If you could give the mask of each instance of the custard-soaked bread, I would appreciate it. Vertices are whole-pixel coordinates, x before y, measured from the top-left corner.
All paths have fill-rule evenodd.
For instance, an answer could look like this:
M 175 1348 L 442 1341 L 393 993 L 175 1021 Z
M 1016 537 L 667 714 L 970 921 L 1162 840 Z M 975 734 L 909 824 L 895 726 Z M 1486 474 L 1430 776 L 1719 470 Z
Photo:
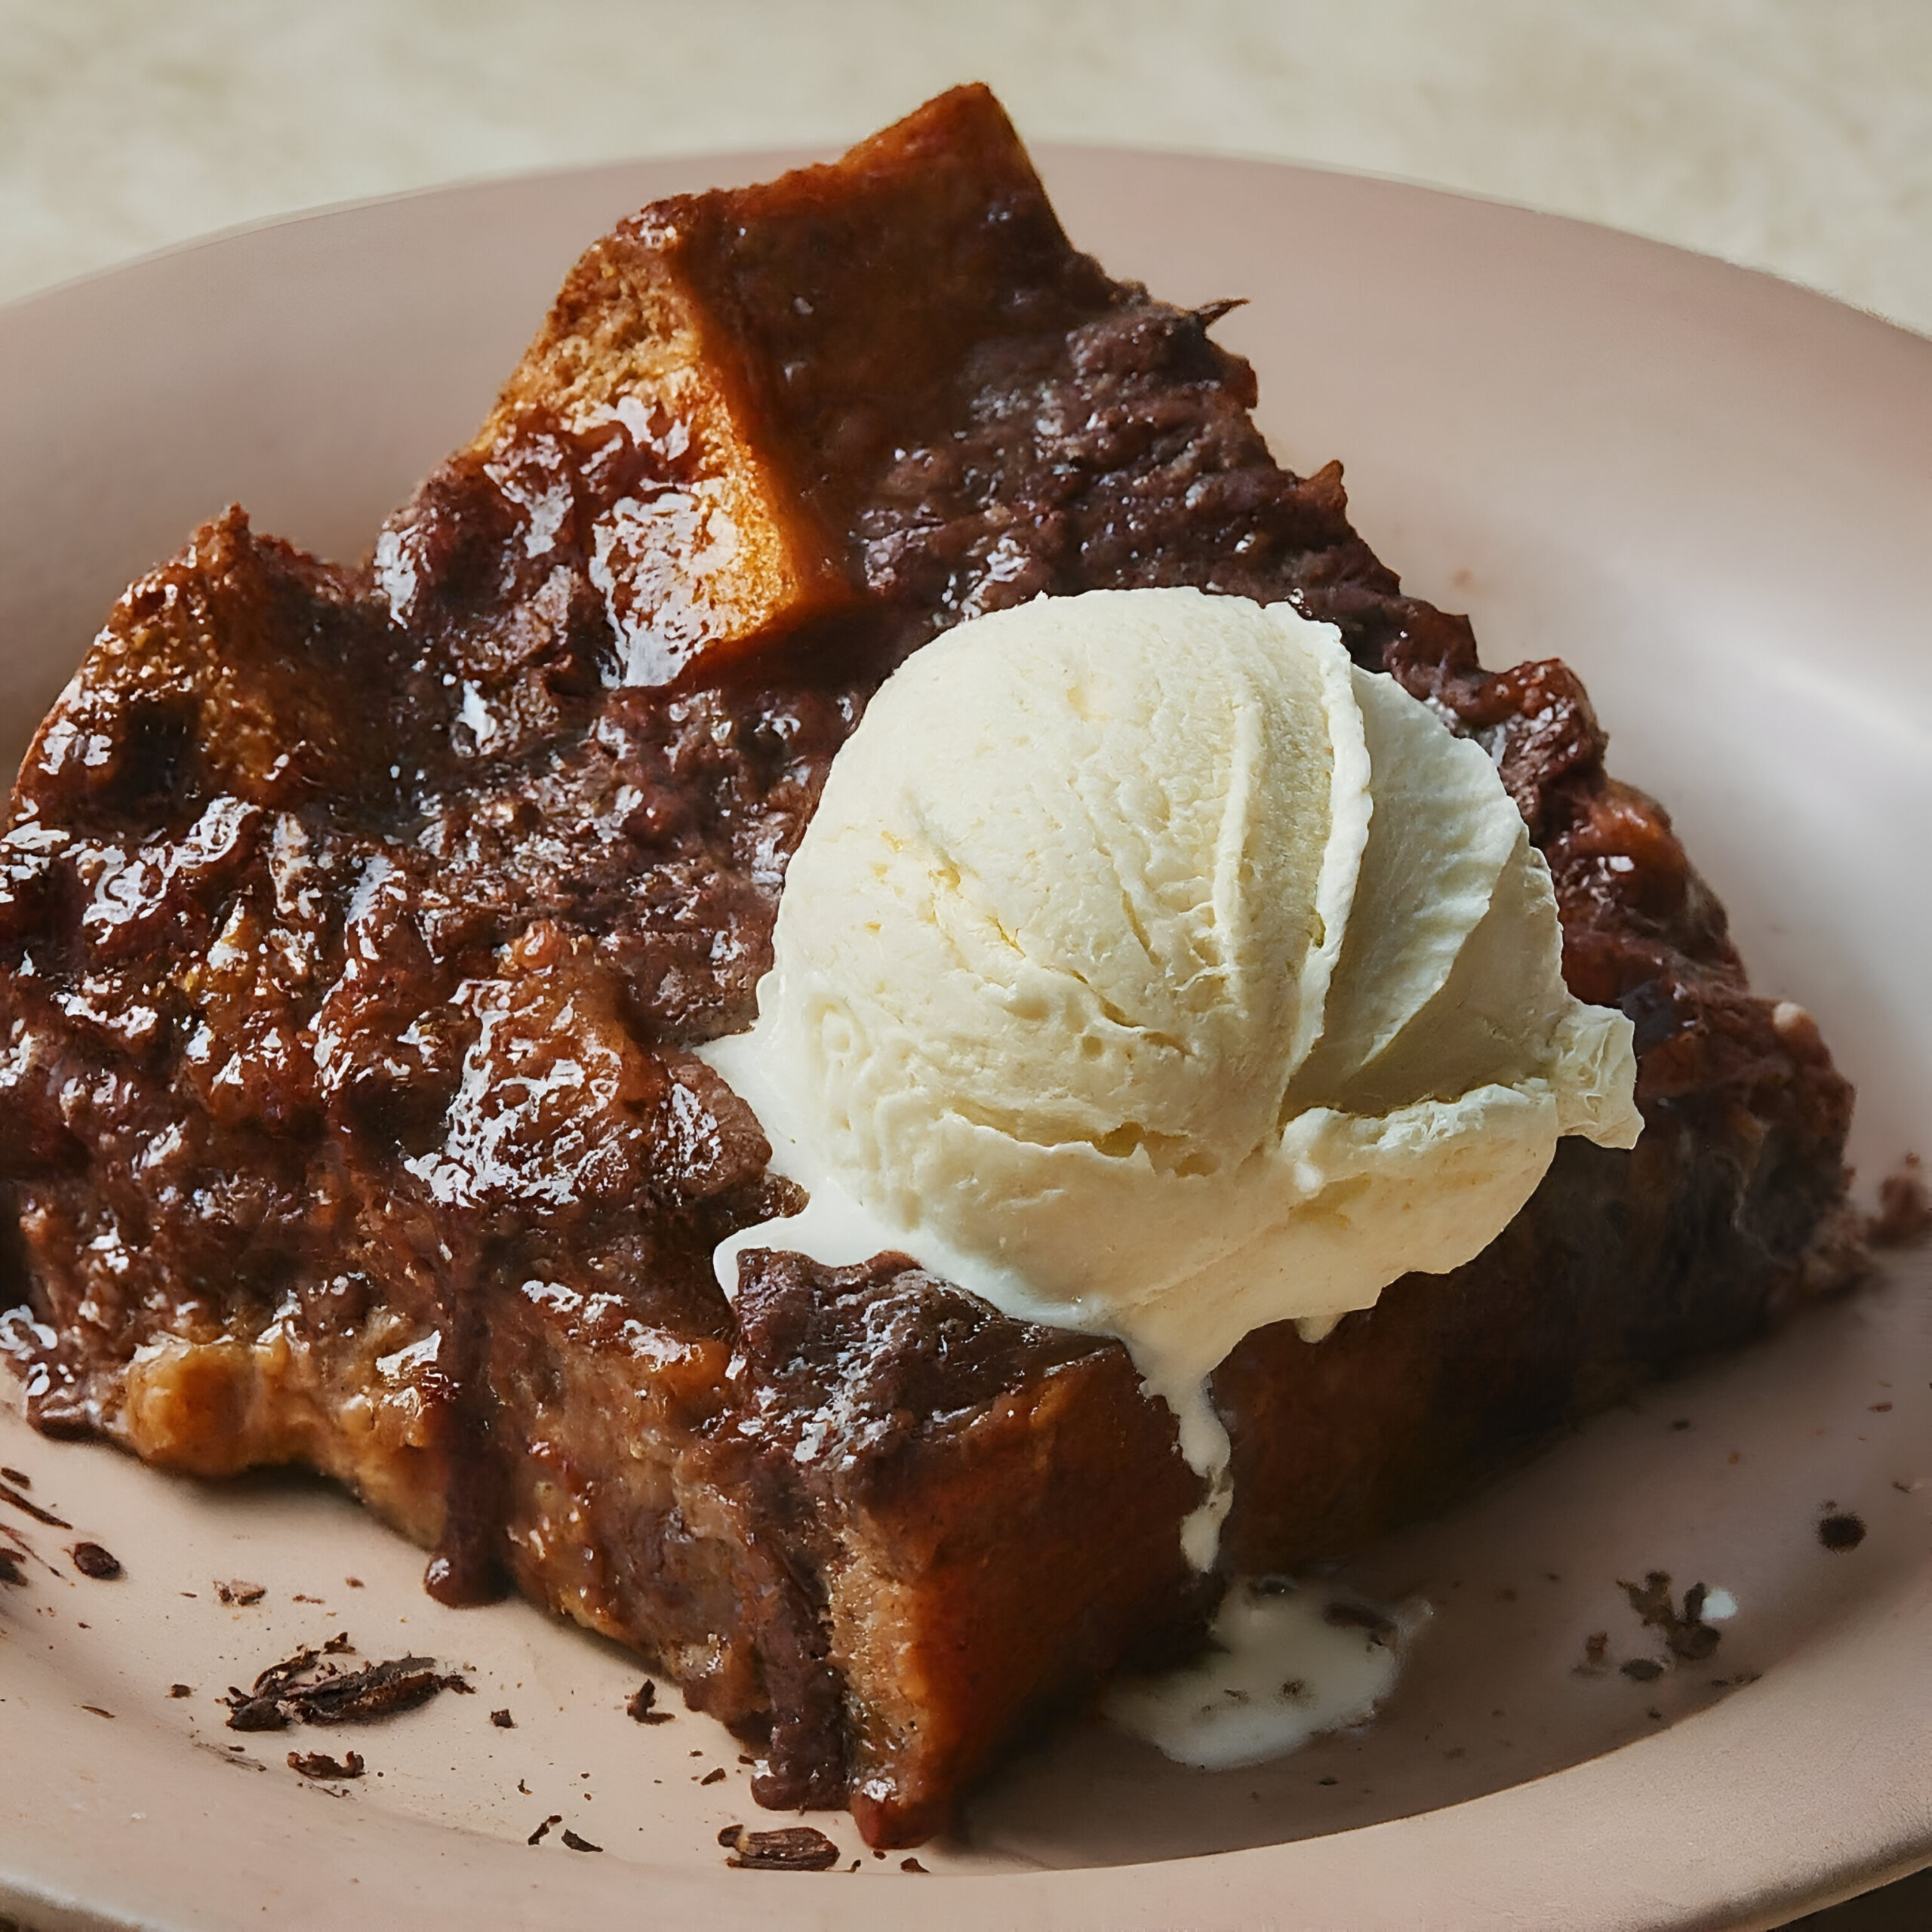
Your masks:
M 1210 1591 L 1182 1561 L 1177 1527 L 1199 1491 L 1118 1346 L 1013 1322 L 897 1256 L 834 1272 L 780 1253 L 749 1257 L 735 1311 L 712 1281 L 714 1242 L 795 1199 L 749 1112 L 689 1048 L 749 1022 L 783 872 L 834 755 L 888 667 L 941 627 L 1039 593 L 1176 583 L 1299 605 L 1489 746 L 1555 875 L 1573 989 L 1635 1019 L 1647 1131 L 1628 1155 L 1567 1141 L 1535 1198 L 1483 1257 L 1447 1278 L 1408 1278 L 1315 1347 L 1284 1327 L 1250 1337 L 1217 1377 L 1239 1478 L 1225 1560 L 1251 1571 L 1334 1555 L 1454 1492 L 1641 1376 L 1749 1336 L 1795 1290 L 1839 1200 L 1849 1095 L 1803 1014 L 1751 997 L 1718 907 L 1653 803 L 1604 776 L 1603 739 L 1577 680 L 1558 663 L 1482 671 L 1466 623 L 1407 597 L 1349 526 L 1338 469 L 1301 479 L 1274 464 L 1250 421 L 1253 374 L 1210 339 L 1217 312 L 1164 306 L 1072 251 L 991 97 L 963 88 L 825 168 L 648 208 L 590 250 L 477 441 L 433 473 L 358 571 L 319 565 L 224 516 L 124 596 L 26 758 L 4 849 L 4 1164 L 19 1312 L 0 1327 L 43 1429 L 104 1433 L 159 1464 L 213 1474 L 291 1460 L 334 1474 L 433 1555 L 431 1587 L 457 1601 L 513 1586 L 638 1649 L 765 1754 L 755 1789 L 772 1805 L 851 1804 L 875 1844 L 916 1841 L 1018 1727 L 1119 1664 L 1170 1654 L 1198 1631 Z

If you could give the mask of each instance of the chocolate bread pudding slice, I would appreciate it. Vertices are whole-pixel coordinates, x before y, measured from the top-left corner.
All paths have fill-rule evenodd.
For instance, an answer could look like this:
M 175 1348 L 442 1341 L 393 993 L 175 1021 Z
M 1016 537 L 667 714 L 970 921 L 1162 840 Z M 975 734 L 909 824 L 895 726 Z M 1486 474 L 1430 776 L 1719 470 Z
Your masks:
M 451 1602 L 511 1588 L 633 1647 L 761 1752 L 761 1802 L 851 1807 L 874 1844 L 916 1843 L 1020 1730 L 1122 1665 L 1153 1663 L 1197 1639 L 1217 1586 L 1189 1569 L 1177 1532 L 1201 1488 L 1119 1344 L 1011 1320 L 898 1254 L 838 1270 L 774 1251 L 746 1257 L 734 1305 L 712 1278 L 715 1243 L 798 1202 L 750 1111 L 692 1049 L 749 1023 L 786 869 L 832 760 L 884 675 L 940 629 L 1041 594 L 1177 585 L 1297 606 L 1491 751 L 1556 881 L 1571 989 L 1635 1021 L 1646 1133 L 1627 1154 L 1567 1140 L 1529 1205 L 1479 1259 L 1447 1277 L 1407 1277 L 1314 1346 L 1287 1324 L 1250 1335 L 1215 1378 L 1238 1478 L 1223 1568 L 1269 1571 L 1334 1555 L 1448 1498 L 1643 1378 L 1743 1340 L 1829 1274 L 1851 1096 L 1802 1011 L 1753 996 L 1715 901 L 1654 802 L 1605 774 L 1603 736 L 1577 678 L 1556 661 L 1484 670 L 1466 623 L 1408 596 L 1349 525 L 1338 465 L 1299 478 L 1273 461 L 1251 420 L 1254 374 L 1211 339 L 1221 308 L 1171 308 L 1074 251 L 992 97 L 961 88 L 824 168 L 647 208 L 590 248 L 476 440 L 435 471 L 353 570 L 301 555 L 229 511 L 125 594 L 32 745 L 17 786 L 0 891 L 8 1348 L 40 1428 L 107 1436 L 157 1464 L 211 1475 L 291 1461 L 325 1471 L 431 1551 L 429 1587 Z

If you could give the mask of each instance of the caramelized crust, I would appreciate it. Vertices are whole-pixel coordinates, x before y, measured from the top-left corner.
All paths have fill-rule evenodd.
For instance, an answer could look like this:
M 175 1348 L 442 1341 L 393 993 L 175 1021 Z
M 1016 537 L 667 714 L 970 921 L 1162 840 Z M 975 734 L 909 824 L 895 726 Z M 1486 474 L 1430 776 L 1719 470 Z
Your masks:
M 945 96 L 832 166 L 645 210 L 589 251 L 485 427 L 383 530 L 366 571 L 337 571 L 260 537 L 232 510 L 124 596 L 28 755 L 0 853 L 0 1146 L 17 1309 L 0 1326 L 41 1427 L 108 1435 L 159 1464 L 212 1475 L 288 1460 L 326 1470 L 432 1552 L 430 1586 L 459 1601 L 509 1585 L 638 1649 L 762 1752 L 758 1795 L 774 1806 L 850 1804 L 875 1844 L 916 1842 L 1017 1730 L 1126 1661 L 1153 1662 L 1198 1633 L 1211 1589 L 1185 1570 L 1177 1528 L 1198 1490 L 1118 1346 L 1013 1323 L 896 1256 L 835 1272 L 771 1252 L 748 1257 L 735 1310 L 710 1276 L 718 1238 L 798 1203 L 747 1109 L 688 1049 L 748 1023 L 785 869 L 835 755 L 889 666 L 943 626 L 1038 594 L 1173 583 L 1298 605 L 1490 749 L 1556 878 L 1571 987 L 1635 1020 L 1647 1134 L 1632 1155 L 1568 1143 L 1524 1213 L 1479 1260 L 1446 1279 L 1407 1278 L 1315 1348 L 1284 1327 L 1250 1337 L 1217 1376 L 1239 1479 L 1226 1560 L 1257 1571 L 1334 1555 L 1458 1491 L 1643 1377 L 1743 1339 L 1809 1284 L 1838 1201 L 1850 1095 L 1804 1014 L 1752 997 L 1717 904 L 1654 804 L 1604 775 L 1603 736 L 1577 678 L 1558 663 L 1484 671 L 1466 623 L 1407 597 L 1349 525 L 1338 466 L 1300 478 L 1274 463 L 1250 420 L 1254 374 L 1211 339 L 1217 312 L 1167 307 L 1071 249 L 997 105 L 974 88 Z

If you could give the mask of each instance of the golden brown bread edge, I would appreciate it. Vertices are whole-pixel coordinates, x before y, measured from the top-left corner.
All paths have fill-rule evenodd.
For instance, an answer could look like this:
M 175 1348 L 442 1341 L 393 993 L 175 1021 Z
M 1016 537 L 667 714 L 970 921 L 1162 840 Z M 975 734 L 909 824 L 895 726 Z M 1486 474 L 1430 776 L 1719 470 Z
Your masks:
M 491 1286 L 486 1371 L 497 1414 L 521 1433 L 503 1504 L 509 1566 L 527 1593 L 660 1660 L 697 1703 L 768 1744 L 762 1795 L 780 1802 L 850 1801 L 874 1843 L 916 1842 L 1017 1730 L 1125 1657 L 1155 1658 L 1194 1629 L 1202 1601 L 1180 1561 L 1175 1525 L 1194 1497 L 1164 1414 L 1139 1398 L 1121 1352 L 1004 1338 L 992 1382 L 952 1411 L 908 1420 L 878 1395 L 899 1438 L 832 1469 L 743 1427 L 778 1374 L 758 1337 L 802 1297 L 836 1310 L 881 1288 L 803 1278 L 752 1302 L 740 1334 L 638 1319 L 617 1300 Z M 1567 1146 L 1531 1207 L 1481 1260 L 1444 1280 L 1407 1280 L 1315 1349 L 1282 1327 L 1249 1338 L 1216 1382 L 1233 1427 L 1239 1488 L 1228 1558 L 1257 1571 L 1337 1554 L 1456 1492 L 1643 1377 L 1743 1339 L 1816 1274 L 1816 1239 L 1842 1188 L 1836 1157 L 1850 1100 L 1812 1032 L 1751 998 L 1710 902 L 1655 806 L 1603 777 L 1601 734 L 1561 666 L 1481 674 L 1457 622 L 1403 598 L 1346 526 L 1338 482 L 1293 482 L 1298 517 L 1327 534 L 1284 567 L 1309 608 L 1342 621 L 1354 647 L 1489 733 L 1557 875 L 1577 990 L 1636 1004 L 1650 1131 L 1633 1155 Z M 1069 253 L 1010 128 L 983 90 L 959 90 L 823 170 L 649 210 L 592 248 L 469 455 L 487 466 L 540 423 L 629 418 L 664 459 L 651 505 L 606 551 L 620 652 L 639 680 L 759 662 L 866 603 L 851 550 L 862 480 L 895 440 L 944 431 L 944 391 L 980 340 L 1002 329 L 1014 241 L 1055 301 L 1105 306 L 1099 272 Z M 441 1540 L 466 1442 L 443 1426 L 425 1380 L 379 1368 L 436 1333 L 436 1295 L 395 1295 L 339 1327 L 184 1315 L 100 1372 L 88 1416 L 152 1460 L 208 1472 L 299 1460 L 336 1475 L 419 1542 Z M 348 611 L 365 592 L 257 540 L 231 518 L 118 617 L 89 663 L 101 721 L 132 692 L 197 681 L 215 717 L 248 728 L 216 747 L 242 796 L 291 736 L 355 759 L 354 683 L 261 700 L 242 645 L 253 624 L 281 650 L 294 611 Z M 365 1198 L 343 1204 L 343 1241 L 391 1206 Z M 1226 358 L 1215 368 L 1236 414 L 1252 389 Z M 49 729 L 87 722 L 88 676 Z M 884 367 L 904 372 L 897 411 L 879 406 Z
M 666 683 L 701 657 L 712 666 L 859 605 L 865 592 L 853 557 L 854 514 L 895 449 L 944 424 L 949 395 L 978 345 L 1025 323 L 1017 297 L 1050 309 L 1098 303 L 1112 285 L 1067 242 L 1023 146 L 989 90 L 971 85 L 952 91 L 828 165 L 795 171 L 771 183 L 654 203 L 592 245 L 569 273 L 554 307 L 471 448 L 483 457 L 516 444 L 532 420 L 580 431 L 621 409 L 640 441 L 654 442 L 681 500 L 680 515 L 656 516 L 631 555 L 617 629 L 638 681 Z

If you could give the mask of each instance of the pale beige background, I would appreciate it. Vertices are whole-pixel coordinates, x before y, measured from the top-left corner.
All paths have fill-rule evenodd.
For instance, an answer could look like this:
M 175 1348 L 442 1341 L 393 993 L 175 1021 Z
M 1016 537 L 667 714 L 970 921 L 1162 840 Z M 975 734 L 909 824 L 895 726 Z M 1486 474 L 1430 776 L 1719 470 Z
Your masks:
M 1778 272 L 1932 334 L 1932 0 L 0 0 L 0 300 L 213 229 L 325 202 L 532 167 L 688 149 L 847 141 L 960 78 L 992 81 L 1029 137 L 1240 151 L 1396 174 L 1601 220 Z
M 0 300 L 217 229 L 325 203 L 491 174 L 648 153 L 850 141 L 958 78 L 993 82 L 1029 137 L 1223 150 L 1393 174 L 1607 223 L 1774 271 L 1932 334 L 1932 0 L 0 0 Z M 1932 1884 L 1921 1878 L 1806 1923 L 1844 1932 L 1932 1924 Z

